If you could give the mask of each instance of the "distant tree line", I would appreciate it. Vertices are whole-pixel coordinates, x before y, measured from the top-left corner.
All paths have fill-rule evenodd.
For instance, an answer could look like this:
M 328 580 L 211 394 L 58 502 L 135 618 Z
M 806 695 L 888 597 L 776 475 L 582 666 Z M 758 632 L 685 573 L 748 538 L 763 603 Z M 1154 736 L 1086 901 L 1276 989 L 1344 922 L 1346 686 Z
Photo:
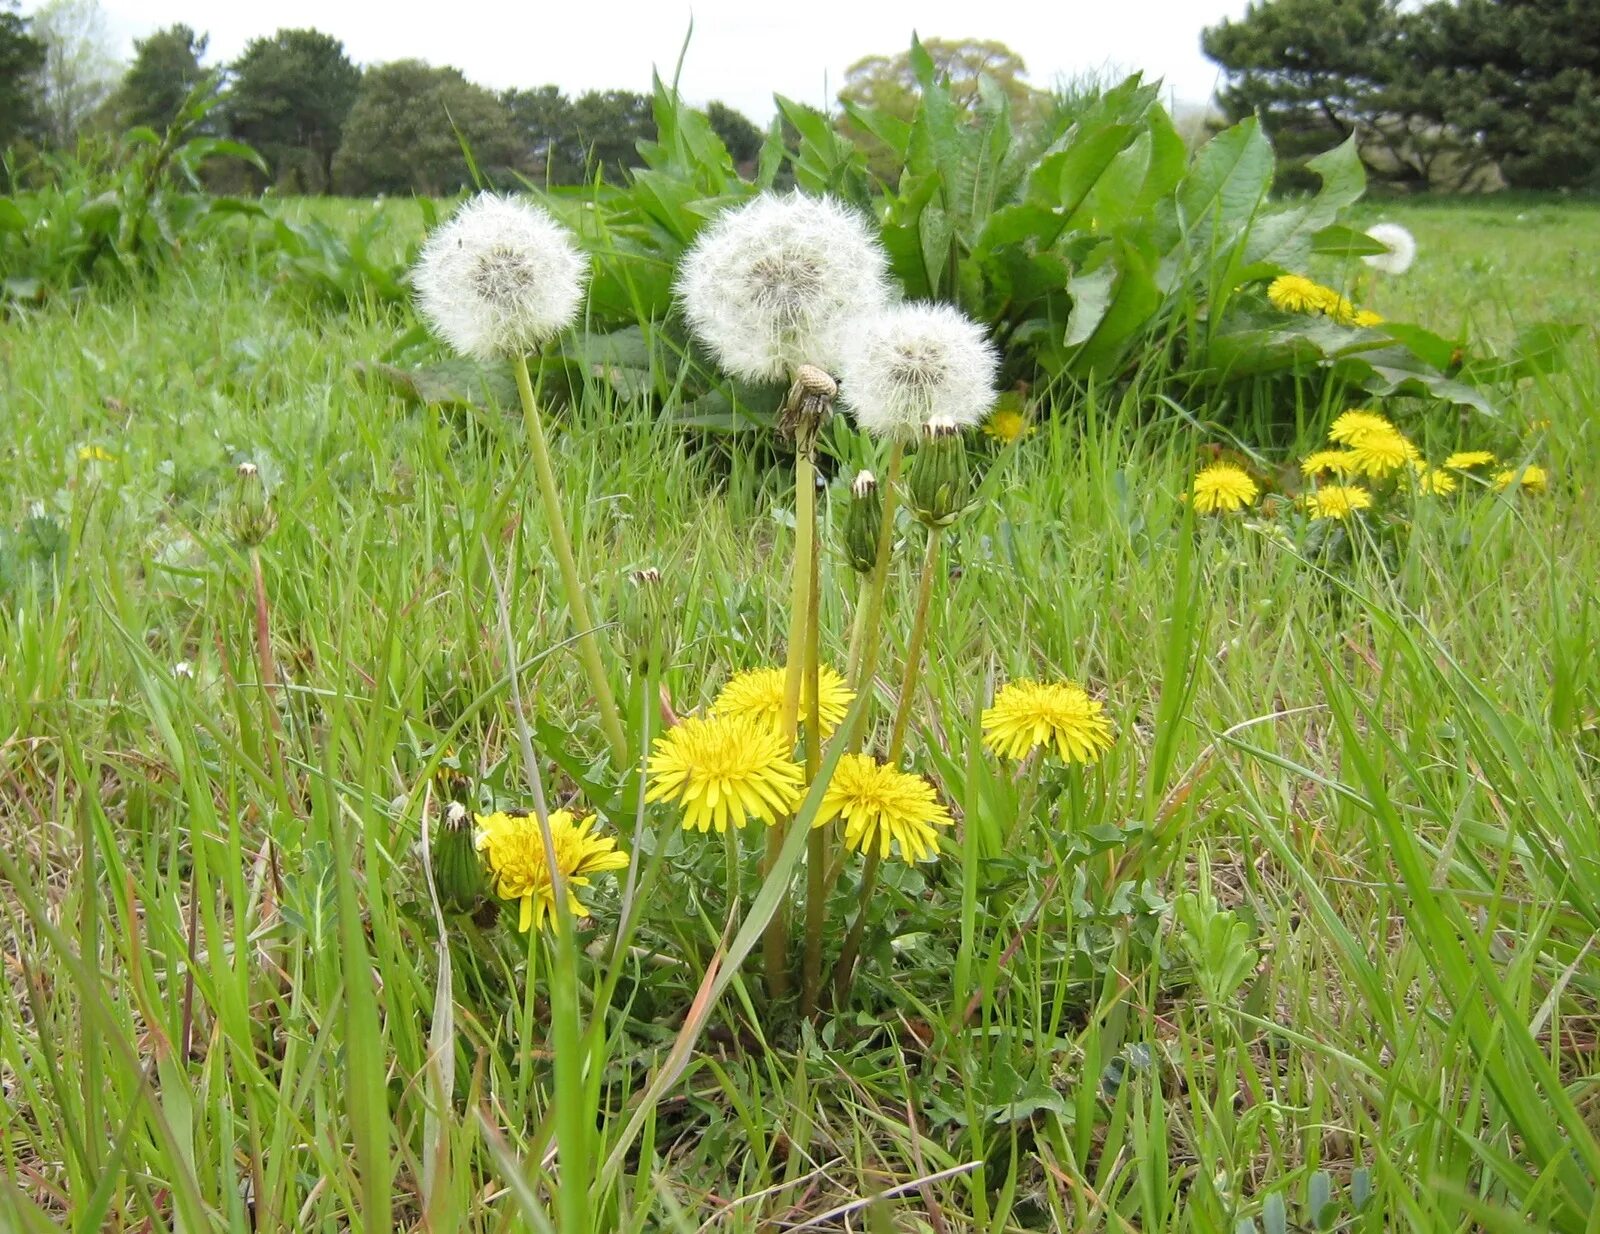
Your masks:
M 312 29 L 285 29 L 253 41 L 228 65 L 207 65 L 207 36 L 179 23 L 136 41 L 132 63 L 121 67 L 111 54 L 97 0 L 51 0 L 30 16 L 20 15 L 17 0 L 0 0 L 0 148 L 74 149 L 80 141 L 142 125 L 160 130 L 173 119 L 190 91 L 204 83 L 219 94 L 210 122 L 217 132 L 255 147 L 269 172 L 253 186 L 302 193 L 448 193 L 473 183 L 463 144 L 481 173 L 506 181 L 515 173 L 552 186 L 584 183 L 598 175 L 613 177 L 636 162 L 636 146 L 657 136 L 649 96 L 620 90 L 592 91 L 570 98 L 554 85 L 495 92 L 469 81 L 459 70 L 407 59 L 363 69 L 351 61 L 339 39 Z M 754 163 L 763 134 L 748 118 L 722 103 L 712 102 L 706 114 L 737 162 Z
M 1217 101 L 1230 122 L 1252 114 L 1259 116 L 1293 177 L 1305 158 L 1355 135 L 1364 163 L 1376 178 L 1405 189 L 1456 189 L 1505 185 L 1533 189 L 1600 187 L 1600 0 L 1303 0 L 1254 0 L 1241 20 L 1227 20 L 1203 32 L 1203 49 L 1228 75 Z

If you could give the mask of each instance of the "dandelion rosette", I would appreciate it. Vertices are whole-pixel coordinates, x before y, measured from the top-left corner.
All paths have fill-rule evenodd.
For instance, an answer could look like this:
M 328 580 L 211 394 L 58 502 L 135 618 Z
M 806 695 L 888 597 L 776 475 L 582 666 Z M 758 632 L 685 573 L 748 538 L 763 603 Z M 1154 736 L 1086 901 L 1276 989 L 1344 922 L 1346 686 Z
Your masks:
M 1194 478 L 1190 499 L 1196 512 L 1203 514 L 1235 512 L 1253 504 L 1259 495 L 1259 488 L 1255 482 L 1243 469 L 1229 463 L 1217 463 L 1203 469 Z
M 1303 506 L 1313 520 L 1326 519 L 1341 521 L 1348 519 L 1357 512 L 1371 507 L 1373 499 L 1369 490 L 1360 486 L 1327 485 L 1301 498 Z
M 1401 275 L 1406 273 L 1414 262 L 1417 252 L 1417 243 L 1411 232 L 1402 225 L 1384 222 L 1374 225 L 1365 233 L 1373 240 L 1385 246 L 1387 252 L 1363 256 L 1362 261 L 1369 267 L 1389 275 Z
M 477 817 L 476 847 L 485 857 L 495 894 L 502 899 L 520 901 L 518 931 L 544 927 L 547 915 L 555 913 L 555 890 L 538 821 L 532 814 L 498 812 Z M 629 857 L 617 848 L 617 839 L 593 835 L 596 819 L 578 820 L 570 811 L 558 810 L 548 816 L 556 863 L 566 887 L 568 908 L 576 918 L 588 915 L 589 909 L 578 899 L 575 888 L 588 886 L 593 873 L 627 868 Z
M 428 237 L 413 273 L 419 309 L 431 329 L 461 354 L 481 360 L 505 359 L 533 351 L 573 321 L 581 303 L 589 265 L 574 243 L 571 233 L 540 207 L 514 198 L 482 193 L 462 206 L 452 218 Z
M 807 363 L 837 373 L 841 340 L 849 322 L 887 302 L 887 259 L 864 217 L 829 197 L 811 198 L 797 192 L 787 195 L 764 194 L 720 216 L 702 231 L 681 263 L 676 289 L 690 327 L 728 373 L 749 380 L 782 379 Z
M 1021 760 L 1038 746 L 1055 750 L 1064 761 L 1091 764 L 1113 745 L 1114 733 L 1101 703 L 1088 695 L 1081 685 L 1073 682 L 1045 683 L 1024 679 L 1008 683 L 996 694 L 993 705 L 982 713 L 983 745 L 1001 755 Z
M 785 699 L 786 673 L 785 668 L 763 668 L 742 671 L 731 678 L 719 693 L 712 706 L 714 715 L 730 717 L 756 717 L 781 732 Z M 818 712 L 822 736 L 829 737 L 843 720 L 854 697 L 841 674 L 824 664 L 818 671 Z M 802 680 L 800 707 L 802 716 L 808 713 L 810 701 L 809 682 Z
M 741 830 L 752 817 L 769 825 L 791 814 L 803 796 L 803 771 L 793 759 L 776 727 L 760 715 L 719 716 L 686 718 L 654 743 L 648 766 L 650 781 L 646 801 L 674 801 L 683 807 L 682 826 L 689 830 L 725 832 L 730 822 Z
M 841 360 L 841 400 L 860 428 L 876 437 L 912 441 L 933 421 L 948 421 L 959 429 L 974 428 L 984 420 L 994 403 L 998 355 L 982 327 L 949 305 L 916 303 L 892 306 L 855 324 Z
M 867 754 L 848 754 L 841 756 L 823 798 L 814 825 L 819 828 L 839 818 L 843 822 L 845 847 L 860 852 L 876 851 L 879 858 L 888 859 L 897 845 L 900 858 L 909 863 L 931 859 L 938 853 L 938 828 L 952 826 L 951 816 L 925 778 L 878 762 Z

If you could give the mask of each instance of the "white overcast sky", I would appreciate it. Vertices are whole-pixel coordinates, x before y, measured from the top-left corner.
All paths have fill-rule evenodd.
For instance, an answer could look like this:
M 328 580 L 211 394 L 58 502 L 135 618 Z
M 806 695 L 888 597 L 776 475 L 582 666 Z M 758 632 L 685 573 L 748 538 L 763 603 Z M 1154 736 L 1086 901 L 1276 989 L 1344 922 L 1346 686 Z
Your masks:
M 570 93 L 599 88 L 648 89 L 652 65 L 669 77 L 690 22 L 695 24 L 680 83 L 686 98 L 701 103 L 717 97 L 763 123 L 771 116 L 774 91 L 820 106 L 829 103 L 850 63 L 867 54 L 894 52 L 907 46 L 913 29 L 925 37 L 999 39 L 1024 56 L 1030 82 L 1045 87 L 1059 76 L 1106 68 L 1143 70 L 1162 78 L 1178 101 L 1203 103 L 1216 85 L 1216 69 L 1199 53 L 1199 30 L 1222 17 L 1242 15 L 1246 0 L 917 0 L 916 4 L 875 0 L 798 0 L 782 5 L 746 0 L 527 0 L 519 4 L 479 0 L 278 0 L 262 5 L 216 0 L 101 0 L 111 33 L 126 56 L 134 38 L 180 20 L 211 36 L 210 62 L 231 60 L 251 38 L 281 27 L 313 26 L 341 38 L 352 58 L 366 65 L 410 56 L 459 67 L 473 80 L 494 88 L 555 83 Z

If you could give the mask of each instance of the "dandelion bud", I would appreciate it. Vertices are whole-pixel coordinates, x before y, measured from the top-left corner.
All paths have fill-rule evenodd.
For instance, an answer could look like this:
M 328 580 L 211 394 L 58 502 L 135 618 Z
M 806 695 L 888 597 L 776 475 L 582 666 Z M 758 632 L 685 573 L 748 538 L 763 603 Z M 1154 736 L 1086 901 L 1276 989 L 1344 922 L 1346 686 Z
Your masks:
M 619 625 L 624 643 L 623 650 L 635 672 L 642 674 L 661 669 L 674 650 L 670 632 L 671 602 L 660 569 L 647 567 L 628 573 L 629 585 L 621 599 Z
M 838 392 L 838 383 L 825 370 L 809 364 L 801 364 L 797 369 L 779 419 L 779 432 L 794 441 L 798 452 L 807 456 L 813 455 L 816 436 L 829 413 Z
M 239 463 L 236 470 L 237 475 L 242 479 L 251 479 L 258 476 L 258 466 L 252 462 L 247 461 Z
M 882 496 L 873 473 L 864 470 L 858 473 L 851 487 L 851 499 L 848 505 L 844 525 L 844 548 L 847 559 L 854 570 L 864 575 L 872 572 L 875 568 L 884 514 Z
M 971 478 L 965 445 L 960 430 L 952 420 L 936 419 L 925 425 L 922 441 L 909 466 L 906 485 L 909 507 L 919 520 L 931 528 L 946 528 L 964 512 L 971 500 Z
M 237 478 L 231 512 L 231 525 L 236 538 L 245 548 L 253 548 L 260 545 L 276 526 L 276 518 L 270 495 L 262 482 L 255 464 L 245 461 L 236 468 Z
M 442 906 L 451 912 L 470 913 L 475 909 L 484 891 L 484 872 L 476 849 L 472 816 L 465 806 L 452 800 L 446 807 L 436 827 L 432 847 L 433 873 L 435 885 Z

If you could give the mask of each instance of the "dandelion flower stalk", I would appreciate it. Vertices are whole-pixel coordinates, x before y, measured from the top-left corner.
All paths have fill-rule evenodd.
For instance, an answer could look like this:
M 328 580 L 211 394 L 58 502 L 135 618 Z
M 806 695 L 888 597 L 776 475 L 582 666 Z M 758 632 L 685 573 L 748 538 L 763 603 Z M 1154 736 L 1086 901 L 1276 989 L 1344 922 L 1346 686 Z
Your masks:
M 892 548 L 899 483 L 904 463 L 904 441 L 897 437 L 891 445 L 886 482 L 883 489 L 883 512 L 873 571 L 868 577 L 858 602 L 859 638 L 853 633 L 851 651 L 847 666 L 847 680 L 851 688 L 858 692 L 869 688 L 875 672 L 880 639 L 879 632 Z M 868 709 L 863 708 L 856 732 L 852 734 L 850 749 L 858 750 L 865 730 Z
M 616 768 L 629 766 L 628 743 L 601 655 L 596 627 L 580 577 L 566 525 L 562 501 L 551 461 L 540 410 L 534 394 L 525 354 L 518 356 L 513 364 L 547 529 L 557 560 L 576 636 L 580 659 L 596 701 L 601 727 L 610 746 Z

